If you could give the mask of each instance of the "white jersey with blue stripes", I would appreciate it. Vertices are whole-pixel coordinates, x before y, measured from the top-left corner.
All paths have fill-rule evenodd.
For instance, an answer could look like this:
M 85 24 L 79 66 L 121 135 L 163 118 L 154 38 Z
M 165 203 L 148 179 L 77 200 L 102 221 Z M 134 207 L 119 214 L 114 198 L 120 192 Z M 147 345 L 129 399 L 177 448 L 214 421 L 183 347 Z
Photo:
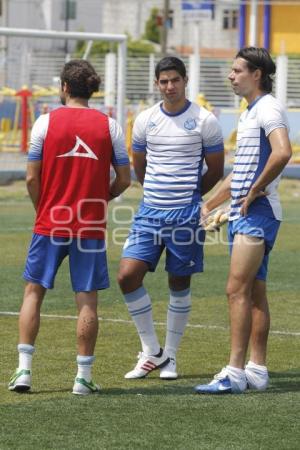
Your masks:
M 200 189 L 203 164 L 206 153 L 223 151 L 223 140 L 220 125 L 212 113 L 194 103 L 187 101 L 185 107 L 176 114 L 171 114 L 163 110 L 162 103 L 158 103 L 138 115 L 134 124 L 133 133 L 133 152 L 146 152 L 146 170 L 144 182 L 144 191 L 143 204 L 148 207 L 167 210 L 182 208 L 200 201 L 201 197 Z
M 237 148 L 234 161 L 233 172 L 231 184 L 231 208 L 229 220 L 234 220 L 240 217 L 240 199 L 248 194 L 250 188 L 262 172 L 266 164 L 271 153 L 271 147 L 268 138 L 269 134 L 274 130 L 278 128 L 288 128 L 288 123 L 286 115 L 280 102 L 269 93 L 256 99 L 241 115 L 238 126 L 237 139 Z M 262 215 L 280 220 L 282 220 L 282 212 L 277 189 L 280 178 L 280 174 L 276 179 L 265 188 L 266 196 L 257 198 L 250 206 L 248 210 L 249 213 Z

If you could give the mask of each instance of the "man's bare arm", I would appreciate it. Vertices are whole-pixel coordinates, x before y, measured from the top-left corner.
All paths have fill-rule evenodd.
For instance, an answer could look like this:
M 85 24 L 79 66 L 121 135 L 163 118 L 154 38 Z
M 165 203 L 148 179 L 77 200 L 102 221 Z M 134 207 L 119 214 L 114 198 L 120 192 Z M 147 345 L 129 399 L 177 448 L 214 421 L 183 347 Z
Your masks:
M 147 162 L 146 161 L 146 152 L 133 152 L 133 165 L 137 179 L 142 186 L 143 186 L 146 169 Z
M 116 175 L 114 179 L 111 183 L 110 185 L 109 192 L 110 195 L 109 200 L 113 200 L 112 199 L 117 197 L 123 192 L 130 186 L 131 179 L 130 170 L 130 165 L 128 164 L 129 165 L 116 166 L 118 165 L 114 166 L 115 173 Z
M 217 152 L 215 153 L 209 153 L 205 155 L 205 160 L 207 167 L 207 172 L 203 175 L 201 185 L 201 194 L 204 195 L 212 189 L 216 184 L 223 176 L 224 170 L 224 152 Z
M 219 206 L 231 197 L 231 190 L 230 188 L 232 176 L 232 171 L 221 183 L 220 185 L 210 198 L 204 203 L 201 210 L 201 214 L 203 217 L 205 216 L 211 211 Z
M 27 189 L 35 210 L 37 210 L 40 193 L 41 175 L 41 171 L 42 161 L 29 161 L 27 164 L 26 183 Z

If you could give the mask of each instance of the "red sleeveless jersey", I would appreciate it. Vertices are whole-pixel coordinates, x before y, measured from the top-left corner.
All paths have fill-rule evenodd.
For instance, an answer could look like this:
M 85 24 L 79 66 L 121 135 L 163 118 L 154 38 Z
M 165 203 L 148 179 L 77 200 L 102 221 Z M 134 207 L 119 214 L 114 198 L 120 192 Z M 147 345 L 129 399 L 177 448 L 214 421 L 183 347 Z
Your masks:
M 41 187 L 34 232 L 43 235 L 52 236 L 90 238 L 103 239 L 105 236 L 107 203 L 109 195 L 110 169 L 112 154 L 112 143 L 110 134 L 108 117 L 94 109 L 64 107 L 53 111 L 49 115 L 49 124 L 43 147 L 43 151 L 41 175 Z

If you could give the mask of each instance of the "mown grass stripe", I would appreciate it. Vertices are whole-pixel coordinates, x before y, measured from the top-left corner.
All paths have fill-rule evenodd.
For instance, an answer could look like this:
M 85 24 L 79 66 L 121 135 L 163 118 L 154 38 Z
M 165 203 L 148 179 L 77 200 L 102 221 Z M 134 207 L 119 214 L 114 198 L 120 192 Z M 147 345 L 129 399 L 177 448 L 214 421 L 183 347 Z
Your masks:
M 188 323 L 187 326 L 189 328 L 213 329 L 222 330 L 226 331 L 230 328 L 216 325 L 192 324 Z M 46 314 L 41 314 L 41 317 L 47 318 L 51 318 L 73 320 L 77 320 L 78 316 L 68 315 Z M 100 322 L 101 321 L 115 323 L 133 324 L 132 320 L 107 318 L 103 318 L 99 316 L 98 318 Z M 281 330 L 271 330 L 269 334 L 279 335 L 296 336 L 300 336 L 300 332 L 296 332 Z M 19 312 L 0 311 L 0 316 L 19 316 Z M 154 321 L 155 326 L 166 326 L 166 322 L 158 322 Z

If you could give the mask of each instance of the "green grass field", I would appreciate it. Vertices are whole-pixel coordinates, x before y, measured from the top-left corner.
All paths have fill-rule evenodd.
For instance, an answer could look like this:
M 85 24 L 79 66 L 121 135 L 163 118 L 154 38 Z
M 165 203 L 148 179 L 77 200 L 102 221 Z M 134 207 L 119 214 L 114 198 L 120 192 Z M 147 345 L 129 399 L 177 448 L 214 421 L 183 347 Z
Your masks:
M 126 380 L 122 377 L 135 363 L 139 342 L 115 280 L 122 246 L 112 244 L 113 237 L 123 241 L 130 224 L 110 224 L 108 248 L 111 282 L 111 288 L 100 294 L 100 331 L 96 351 L 94 378 L 103 388 L 103 394 L 86 398 L 76 397 L 70 393 L 76 372 L 75 307 L 69 281 L 68 265 L 64 263 L 57 277 L 55 289 L 48 292 L 42 311 L 44 315 L 36 347 L 33 370 L 33 389 L 31 394 L 18 394 L 7 391 L 7 383 L 17 363 L 16 343 L 18 339 L 17 316 L 4 313 L 18 313 L 23 293 L 22 272 L 31 232 L 34 211 L 26 194 L 23 182 L 0 188 L 0 209 L 1 219 L 0 242 L 1 253 L 0 264 L 0 327 L 1 347 L 0 386 L 0 449 L 227 449 L 299 449 L 300 435 L 300 271 L 300 217 L 299 212 L 300 182 L 283 180 L 281 190 L 285 219 L 270 262 L 269 294 L 272 319 L 268 362 L 271 378 L 270 388 L 265 393 L 249 392 L 244 395 L 213 397 L 194 395 L 192 387 L 198 383 L 207 381 L 227 363 L 229 348 L 228 317 L 226 300 L 224 295 L 229 259 L 225 239 L 225 229 L 215 243 L 210 239 L 206 248 L 206 271 L 194 277 L 192 286 L 193 306 L 189 324 L 178 355 L 180 379 L 169 382 L 160 380 L 156 372 L 144 380 Z M 145 284 L 153 300 L 153 309 L 159 335 L 163 345 L 168 295 L 167 281 L 163 259 L 155 274 L 148 274 Z M 110 214 L 116 219 L 129 223 L 131 214 L 127 207 L 136 208 L 141 192 L 137 186 L 132 186 L 121 203 L 112 203 Z

